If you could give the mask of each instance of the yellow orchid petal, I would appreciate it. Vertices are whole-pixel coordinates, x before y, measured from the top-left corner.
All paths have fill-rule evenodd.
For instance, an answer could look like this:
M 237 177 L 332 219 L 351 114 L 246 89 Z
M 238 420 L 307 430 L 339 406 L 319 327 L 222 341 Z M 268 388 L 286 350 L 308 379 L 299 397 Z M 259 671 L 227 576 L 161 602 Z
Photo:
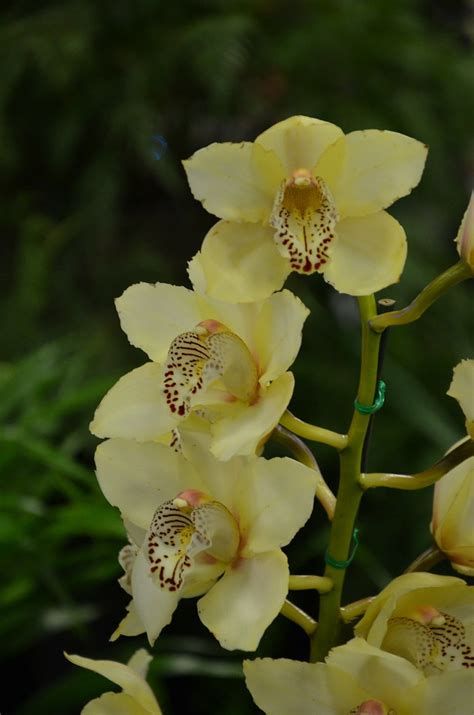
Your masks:
M 240 524 L 244 545 L 242 555 L 247 556 L 253 553 L 262 553 L 288 544 L 312 513 L 316 483 L 316 472 L 289 458 L 275 458 L 271 460 L 250 460 L 247 468 L 241 475 L 241 482 L 236 503 L 237 512 L 241 515 Z
M 419 141 L 393 131 L 363 130 L 350 133 L 339 139 L 324 152 L 316 166 L 314 173 L 327 181 L 332 191 L 341 218 L 347 217 L 364 216 L 378 211 L 389 206 L 398 199 L 408 194 L 419 183 L 427 155 L 427 147 Z
M 322 663 L 309 663 L 286 659 L 276 659 L 265 658 L 251 661 L 245 660 L 243 666 L 247 686 L 256 704 L 268 715 L 288 715 L 292 714 L 307 715 L 349 715 L 358 704 L 366 699 L 366 693 L 349 674 L 335 667 L 330 667 Z
M 224 462 L 216 458 L 210 450 L 211 441 L 208 437 L 201 440 L 201 436 L 194 433 L 183 434 L 183 453 L 190 462 L 198 466 L 203 485 L 203 491 L 211 495 L 215 499 L 227 507 L 232 513 L 236 513 L 236 501 L 235 494 L 239 490 L 244 471 L 251 470 L 251 465 L 254 461 L 254 457 L 236 457 Z
M 474 268 L 474 192 L 472 192 L 469 203 L 462 220 L 455 240 L 457 245 L 458 252 L 461 258 Z
M 392 615 L 397 603 L 405 594 L 426 588 L 432 589 L 432 595 L 430 601 L 435 598 L 437 590 L 446 587 L 464 585 L 463 581 L 455 577 L 445 576 L 422 572 L 414 572 L 397 577 L 384 589 L 377 596 L 370 604 L 363 618 L 355 627 L 355 634 L 364 638 L 373 646 L 380 647 L 385 635 L 388 620 Z
M 188 270 L 190 279 L 195 289 L 217 299 L 233 302 L 249 302 L 263 299 L 281 288 L 290 271 L 288 261 L 280 255 L 273 239 L 273 229 L 257 224 L 242 225 L 226 221 L 219 221 L 207 234 L 200 250 L 189 263 Z
M 134 636 L 139 635 L 145 632 L 145 629 L 137 613 L 133 600 L 127 605 L 127 613 L 110 637 L 110 641 L 116 641 L 121 635 L 126 636 Z
M 143 648 L 141 648 L 134 653 L 128 661 L 127 665 L 139 675 L 144 678 L 146 678 L 148 671 L 149 664 L 152 660 L 152 656 Z
M 301 343 L 301 333 L 305 319 L 309 315 L 309 311 L 301 300 L 286 289 L 272 295 L 265 300 L 238 304 L 226 303 L 203 296 L 198 297 L 201 313 L 220 322 L 243 340 L 258 365 L 261 385 L 266 385 L 285 371 L 295 359 Z
M 110 680 L 121 687 L 126 695 L 128 696 L 140 706 L 144 712 L 150 715 L 161 715 L 161 711 L 157 703 L 154 695 L 149 685 L 144 679 L 143 675 L 139 674 L 132 666 L 108 660 L 96 660 L 83 657 L 76 655 L 69 655 L 65 653 L 66 658 L 74 664 L 97 673 Z M 125 698 L 121 702 L 127 702 Z M 137 709 L 137 715 L 141 711 Z
M 234 221 L 258 222 L 265 220 L 271 208 L 275 190 L 284 175 L 284 170 L 275 154 L 259 145 L 248 142 L 238 143 L 215 143 L 198 151 L 189 159 L 183 163 L 191 190 L 195 198 L 201 202 L 206 210 L 221 218 Z
M 115 301 L 122 328 L 126 334 L 131 344 L 145 351 L 152 360 L 159 363 L 163 363 L 172 340 L 178 335 L 192 328 L 202 319 L 197 306 L 195 294 L 190 290 L 183 287 L 159 283 L 153 285 L 142 282 L 131 286 Z
M 150 569 L 150 563 L 141 549 L 136 558 L 132 574 L 132 583 L 133 599 L 137 614 L 142 623 L 147 634 L 150 645 L 152 646 L 164 627 L 169 624 L 180 600 L 180 594 L 178 590 L 172 591 L 160 587 L 153 578 Z
M 453 469 L 439 480 L 435 486 L 433 506 L 432 532 L 436 542 L 441 550 L 447 555 L 456 570 L 461 569 L 461 573 L 468 574 L 474 570 L 474 524 L 473 520 L 474 496 L 474 458 L 470 458 Z
M 268 658 L 251 661 L 246 660 L 243 665 L 247 685 L 257 705 L 268 715 L 288 715 L 292 713 L 309 715 L 389 715 L 469 715 L 472 698 L 472 674 L 465 672 L 443 673 L 432 679 L 426 679 L 409 663 L 379 650 L 351 641 L 346 645 L 333 650 L 325 663 L 302 663 L 286 659 L 272 660 Z M 369 693 L 381 692 L 380 698 Z M 357 680 L 356 673 L 361 676 L 361 680 Z
M 257 137 L 255 142 L 266 149 L 274 152 L 278 157 L 287 174 L 301 168 L 313 168 L 324 151 L 332 144 L 343 135 L 342 130 L 334 124 L 310 117 L 300 115 L 291 117 L 272 126 Z
M 106 498 L 113 506 L 117 506 L 126 518 L 147 531 L 157 506 L 166 500 L 174 498 L 177 493 L 187 488 L 202 489 L 202 482 L 190 462 L 164 445 L 151 443 L 139 443 L 130 440 L 112 439 L 103 443 L 97 448 L 95 457 L 99 484 Z
M 474 359 L 463 360 L 454 368 L 452 381 L 447 394 L 457 400 L 463 411 L 466 418 L 466 428 L 472 439 L 474 439 Z
M 461 670 L 442 673 L 433 678 L 426 679 L 420 682 L 414 691 L 420 693 L 419 700 L 422 704 L 422 710 L 417 711 L 417 715 L 453 715 L 471 715 L 474 694 L 474 687 L 472 671 Z
M 104 694 L 100 697 L 88 703 L 81 711 L 81 715 L 150 715 L 150 711 L 144 708 L 134 699 L 130 696 L 124 693 L 114 693 L 110 692 Z
M 265 630 L 278 614 L 287 595 L 289 574 L 287 557 L 279 550 L 257 555 L 248 559 L 240 558 L 227 569 L 224 575 L 198 603 L 198 611 L 200 619 L 213 634 L 222 646 L 227 649 L 255 650 Z
M 228 417 L 224 417 L 214 423 L 211 428 L 213 439 L 211 451 L 219 459 L 225 461 L 235 455 L 243 455 L 254 454 L 278 423 L 290 400 L 294 389 L 294 376 L 288 372 L 282 375 L 263 391 L 256 403 L 243 407 L 234 414 Z
M 159 364 L 150 362 L 135 369 L 123 376 L 109 391 L 102 400 L 97 409 L 90 427 L 91 432 L 100 438 L 111 437 L 135 439 L 139 441 L 151 441 L 159 438 L 177 426 L 177 421 L 169 412 L 163 399 L 161 382 L 163 369 Z
M 464 668 L 473 670 L 474 664 L 474 587 L 469 587 L 460 579 L 425 573 L 410 573 L 397 578 L 373 600 L 365 616 L 355 629 L 357 635 L 362 636 L 372 645 L 395 654 L 412 663 L 426 676 L 437 676 L 440 672 Z
M 397 601 L 390 616 L 406 616 L 417 618 L 423 622 L 429 621 L 434 609 L 442 613 L 446 613 L 460 621 L 469 635 L 474 627 L 474 586 L 469 586 L 461 579 L 454 577 L 442 577 L 454 579 L 451 584 L 440 584 L 436 587 L 427 586 L 402 594 Z
M 382 289 L 398 281 L 405 264 L 407 249 L 405 232 L 400 224 L 384 210 L 367 216 L 347 218 L 337 225 L 337 236 L 331 251 L 329 263 L 324 272 L 324 278 L 340 292 L 352 295 L 367 295 Z
M 245 343 L 249 350 L 256 360 L 258 359 L 255 336 L 255 322 L 258 318 L 262 305 L 266 301 L 260 301 L 241 303 L 237 303 L 225 302 L 196 292 L 195 296 L 201 315 L 201 321 L 206 321 L 210 319 L 218 322 L 226 326 L 228 330 L 236 335 Z
M 207 553 L 199 554 L 195 557 L 192 569 L 188 573 L 181 594 L 181 598 L 193 598 L 201 596 L 208 592 L 225 570 L 225 564 L 218 561 L 213 562 Z
M 392 707 L 398 712 L 395 704 L 402 704 L 404 693 L 423 679 L 423 675 L 415 666 L 404 659 L 390 653 L 382 651 L 370 645 L 361 638 L 355 638 L 344 645 L 331 650 L 326 660 L 327 666 L 334 666 L 350 674 L 359 685 L 370 697 L 381 701 Z
M 469 480 L 469 476 L 474 460 L 474 458 L 469 458 L 451 470 L 439 480 L 435 484 L 433 500 L 433 510 L 431 526 L 431 530 L 434 536 L 436 531 L 442 527 L 452 505 L 463 486 L 465 480 Z M 456 444 L 462 444 L 463 440 Z
M 146 532 L 146 528 L 138 526 L 130 521 L 127 517 L 122 514 L 122 519 L 129 541 L 129 545 L 132 546 L 132 552 L 133 550 L 133 546 L 140 547 L 145 539 Z
M 289 458 L 257 459 L 253 457 L 236 457 L 226 462 L 218 461 L 209 450 L 187 437 L 184 442 L 184 454 L 193 462 L 199 465 L 206 491 L 218 501 L 225 505 L 231 513 L 238 515 L 239 526 L 241 533 L 241 555 L 248 557 L 253 553 L 269 551 L 289 543 L 310 515 L 313 507 L 317 476 L 315 471 Z
M 258 355 L 260 371 L 260 385 L 265 386 L 285 372 L 292 364 L 296 358 L 301 345 L 303 325 L 310 312 L 300 299 L 287 290 L 274 294 L 263 303 L 254 329 L 256 349 Z

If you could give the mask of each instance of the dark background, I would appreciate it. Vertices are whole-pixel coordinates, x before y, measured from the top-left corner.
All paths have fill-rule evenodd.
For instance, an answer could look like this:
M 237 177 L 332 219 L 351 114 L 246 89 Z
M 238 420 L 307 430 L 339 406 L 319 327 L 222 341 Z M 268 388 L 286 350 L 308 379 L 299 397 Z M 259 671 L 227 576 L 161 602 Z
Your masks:
M 67 664 L 61 650 L 123 661 L 145 641 L 142 637 L 106 643 L 128 600 L 115 581 L 120 572 L 115 556 L 125 540 L 118 516 L 100 494 L 92 471 L 95 442 L 87 427 L 99 399 L 120 375 L 144 362 L 145 356 L 129 346 L 119 327 L 112 300 L 130 284 L 142 280 L 188 284 L 185 268 L 214 219 L 192 200 L 180 161 L 211 141 L 251 139 L 274 122 L 297 113 L 332 121 L 347 131 L 366 128 L 392 129 L 430 144 L 428 163 L 420 187 L 390 210 L 408 231 L 409 255 L 402 283 L 381 293 L 403 306 L 432 278 L 458 259 L 453 241 L 468 198 L 472 176 L 473 63 L 468 2 L 356 0 L 183 0 L 171 3 L 154 0 L 67 0 L 60 2 L 21 0 L 3 3 L 0 13 L 0 221 L 1 239 L 0 474 L 3 482 L 0 521 L 2 715 L 76 714 L 89 699 L 109 689 L 105 680 Z M 464 432 L 463 417 L 455 402 L 445 395 L 455 363 L 472 354 L 472 286 L 463 284 L 444 297 L 417 324 L 391 332 L 383 376 L 388 384 L 386 405 L 377 418 L 370 458 L 370 470 L 417 471 L 432 463 Z M 295 369 L 298 382 L 291 408 L 299 416 L 331 429 L 346 431 L 357 386 L 359 340 L 355 300 L 335 293 L 318 276 L 310 280 L 295 276 L 287 283 L 312 309 Z M 257 711 L 240 678 L 241 654 L 223 652 L 196 618 L 195 601 L 186 601 L 157 644 L 150 678 L 166 715 L 221 713 L 240 715 Z M 347 581 L 346 602 L 378 591 L 429 544 L 431 494 L 380 491 L 368 495 L 360 511 L 361 545 Z M 293 573 L 321 572 L 328 531 L 322 510 L 317 507 L 313 518 L 288 550 Z M 297 627 L 279 618 L 267 631 L 258 654 L 306 658 L 308 642 Z M 327 480 L 336 488 L 337 460 L 330 448 L 315 447 Z M 314 597 L 298 595 L 294 599 L 316 615 Z M 166 137 L 166 152 L 156 136 Z

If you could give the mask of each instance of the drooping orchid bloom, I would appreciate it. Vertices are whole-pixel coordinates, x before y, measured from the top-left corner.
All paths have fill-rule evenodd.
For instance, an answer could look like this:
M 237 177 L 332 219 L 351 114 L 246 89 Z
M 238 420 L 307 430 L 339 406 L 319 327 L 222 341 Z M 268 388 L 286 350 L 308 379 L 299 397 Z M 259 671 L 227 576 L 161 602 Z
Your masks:
M 469 587 L 462 579 L 418 572 L 403 575 L 393 580 L 371 603 L 365 615 L 355 628 L 356 635 L 363 637 L 370 644 L 405 658 L 428 676 L 436 676 L 443 672 L 464 670 L 469 672 L 474 680 L 474 587 Z
M 120 583 L 132 597 L 127 614 L 114 635 L 134 635 L 146 631 L 151 645 L 170 620 L 181 598 L 199 596 L 198 611 L 200 619 L 226 649 L 255 650 L 265 630 L 278 614 L 287 595 L 289 573 L 287 559 L 280 547 L 287 545 L 312 512 L 317 472 L 289 458 L 266 459 L 255 457 L 237 457 L 221 463 L 207 450 L 191 442 L 188 435 L 183 443 L 186 456 L 175 452 L 165 445 L 114 439 L 101 443 L 96 452 L 97 477 L 103 492 L 111 504 L 119 507 L 131 542 L 121 551 L 120 561 L 126 573 Z
M 439 548 L 449 559 L 453 568 L 464 575 L 474 576 L 474 457 L 471 457 L 452 469 L 435 484 L 431 527 L 431 531 Z M 465 415 L 467 432 L 470 438 L 474 439 L 474 360 L 462 360 L 454 369 L 452 382 L 447 394 L 458 401 Z
M 418 669 L 406 660 L 369 645 L 362 639 L 356 638 L 330 652 L 325 663 L 308 663 L 285 659 L 274 660 L 267 658 L 244 662 L 246 683 L 257 705 L 268 715 L 288 715 L 293 712 L 302 715 L 445 715 L 467 715 L 466 704 L 470 702 L 472 680 L 466 671 L 444 673 L 436 678 L 426 679 Z
M 303 324 L 309 312 L 300 300 L 287 290 L 275 294 L 265 300 L 248 304 L 234 305 L 202 296 L 188 289 L 171 285 L 142 283 L 130 286 L 116 302 L 122 326 L 132 344 L 144 350 L 152 360 L 122 377 L 107 394 L 96 411 L 90 430 L 97 436 L 135 439 L 139 441 L 164 441 L 176 445 L 183 430 L 208 430 L 211 434 L 210 450 L 225 461 L 234 455 L 255 453 L 276 425 L 291 399 L 294 385 L 293 375 L 288 370 L 299 350 Z

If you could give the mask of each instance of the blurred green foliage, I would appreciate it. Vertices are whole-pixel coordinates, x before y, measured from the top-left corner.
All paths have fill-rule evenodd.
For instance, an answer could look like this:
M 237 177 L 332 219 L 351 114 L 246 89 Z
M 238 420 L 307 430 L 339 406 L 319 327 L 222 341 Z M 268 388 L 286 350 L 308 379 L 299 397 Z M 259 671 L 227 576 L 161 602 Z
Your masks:
M 333 121 L 347 131 L 369 127 L 392 129 L 417 137 L 430 145 L 430 156 L 421 187 L 392 211 L 406 228 L 411 248 L 402 283 L 384 292 L 403 306 L 423 285 L 457 258 L 452 242 L 467 200 L 472 168 L 473 62 L 468 2 L 357 0 L 188 0 L 173 4 L 152 0 L 62 0 L 21 0 L 2 4 L 0 30 L 1 264 L 0 473 L 2 480 L 0 567 L 2 571 L 0 649 L 6 675 L 24 678 L 22 690 L 4 688 L 1 712 L 26 714 L 77 713 L 85 702 L 108 688 L 104 680 L 64 663 L 61 650 L 124 660 L 144 639 L 129 639 L 107 647 L 106 639 L 123 612 L 125 598 L 114 582 L 120 571 L 115 558 L 124 538 L 118 515 L 102 498 L 92 473 L 94 441 L 87 428 L 96 404 L 116 378 L 143 360 L 120 333 L 112 302 L 129 284 L 141 280 L 186 283 L 185 260 L 193 256 L 213 220 L 191 198 L 179 161 L 211 141 L 250 139 L 277 120 L 299 112 Z M 387 405 L 377 419 L 371 455 L 371 468 L 415 471 L 433 462 L 464 431 L 459 409 L 445 394 L 454 364 L 472 352 L 472 287 L 464 284 L 445 297 L 416 325 L 390 334 L 384 376 L 388 384 Z M 296 415 L 343 432 L 349 420 L 358 372 L 358 330 L 354 300 L 334 294 L 321 280 L 290 279 L 289 286 L 313 309 L 296 367 L 297 387 L 292 405 Z M 223 653 L 196 621 L 194 604 L 187 601 L 157 646 L 151 677 L 166 713 L 249 713 L 255 711 L 240 679 L 239 654 Z M 377 492 L 365 500 L 360 517 L 362 544 L 348 580 L 347 600 L 372 593 L 404 568 L 429 542 L 430 492 L 421 494 Z M 320 569 L 328 534 L 319 509 L 288 551 L 294 572 Z M 280 618 L 265 635 L 259 653 L 305 657 L 305 638 Z M 329 449 L 315 450 L 328 479 L 335 485 L 336 460 Z M 168 147 L 157 160 L 155 135 L 164 136 Z M 310 596 L 297 599 L 315 613 Z

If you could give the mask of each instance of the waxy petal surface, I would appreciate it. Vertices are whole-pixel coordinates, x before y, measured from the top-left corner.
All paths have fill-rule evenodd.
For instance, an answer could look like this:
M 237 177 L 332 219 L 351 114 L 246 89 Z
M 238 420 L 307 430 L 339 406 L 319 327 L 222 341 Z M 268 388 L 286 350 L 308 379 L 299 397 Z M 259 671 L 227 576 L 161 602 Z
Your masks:
M 417 590 L 432 589 L 431 599 L 436 598 L 436 591 L 445 587 L 464 586 L 464 582 L 459 578 L 448 576 L 443 576 L 422 572 L 415 572 L 397 577 L 371 602 L 364 616 L 354 628 L 356 635 L 364 638 L 372 645 L 380 647 L 386 632 L 388 619 L 392 616 L 398 602 L 404 595 Z
M 103 438 L 109 437 L 135 439 L 139 441 L 154 441 L 177 426 L 177 421 L 170 413 L 163 398 L 162 387 L 162 368 L 159 364 L 150 362 L 124 375 L 109 391 L 102 400 L 96 411 L 90 427 L 91 432 L 97 436 Z
M 291 117 L 272 126 L 257 137 L 255 142 L 277 155 L 287 175 L 296 170 L 302 168 L 312 169 L 326 149 L 338 139 L 343 136 L 342 130 L 334 124 L 310 117 L 301 115 Z
M 288 405 L 294 389 L 294 377 L 288 371 L 275 380 L 264 392 L 254 405 L 243 407 L 235 415 L 219 419 L 211 428 L 213 436 L 212 453 L 219 459 L 225 461 L 235 455 L 242 455 L 255 454 L 268 436 L 278 423 L 281 416 Z
M 150 715 L 150 711 L 139 705 L 135 699 L 124 693 L 115 693 L 109 692 L 90 702 L 81 710 L 81 715 Z
M 280 255 L 273 239 L 274 229 L 257 224 L 239 224 L 221 220 L 207 234 L 200 250 L 189 263 L 188 271 L 191 282 L 196 290 L 223 301 L 238 302 L 248 302 L 264 299 L 282 287 L 290 271 L 288 261 Z
M 326 660 L 328 666 L 333 665 L 350 674 L 371 698 L 378 699 L 394 707 L 403 703 L 403 693 L 423 679 L 421 672 L 413 665 L 406 660 L 372 646 L 361 638 L 355 638 L 344 645 L 333 649 L 329 654 Z
M 275 458 L 271 460 L 253 460 L 242 474 L 236 509 L 240 515 L 240 528 L 245 540 L 243 556 L 268 551 L 288 544 L 310 516 L 313 508 L 317 472 L 289 458 Z
M 195 198 L 201 202 L 206 210 L 221 218 L 234 221 L 258 222 L 264 221 L 271 210 L 273 198 L 279 183 L 284 177 L 284 170 L 275 154 L 261 146 L 248 142 L 238 143 L 214 143 L 198 151 L 189 159 L 183 162 L 191 190 Z
M 126 694 L 151 715 L 160 715 L 161 711 L 157 703 L 154 695 L 149 685 L 144 679 L 144 675 L 138 672 L 131 664 L 127 665 L 113 661 L 107 660 L 97 660 L 86 658 L 76 655 L 71 655 L 65 654 L 68 660 L 77 665 L 97 673 L 108 679 L 121 687 Z M 99 713 L 100 709 L 95 712 Z M 123 702 L 127 702 L 125 698 Z
M 176 336 L 188 330 L 192 330 L 197 323 L 202 320 L 193 291 L 180 286 L 176 286 L 162 283 L 152 284 L 142 282 L 131 286 L 115 301 L 122 328 L 132 345 L 141 349 L 155 362 L 162 363 L 166 358 L 170 344 Z
M 202 482 L 192 465 L 181 455 L 164 445 L 152 443 L 139 443 L 129 440 L 113 439 L 100 444 L 96 451 L 97 478 L 104 495 L 111 504 L 119 508 L 124 517 L 143 529 L 148 530 L 155 511 L 160 504 L 175 497 L 180 491 L 191 488 L 202 489 Z
M 164 627 L 170 623 L 174 612 L 178 605 L 181 595 L 179 591 L 172 592 L 161 588 L 155 583 L 150 573 L 150 564 L 143 551 L 139 551 L 134 566 L 132 574 L 132 581 L 133 601 L 137 614 L 144 626 L 150 645 L 152 646 Z
M 416 689 L 423 693 L 419 700 L 423 702 L 423 710 L 420 710 L 420 715 L 462 715 L 470 715 L 473 711 L 474 689 L 474 675 L 472 671 L 463 670 L 443 673 L 431 678 L 423 680 Z
M 255 650 L 265 630 L 279 613 L 288 592 L 288 584 L 289 570 L 286 556 L 279 550 L 264 553 L 249 559 L 239 559 L 236 564 L 228 568 L 224 575 L 198 603 L 198 611 L 200 619 L 213 634 L 222 646 L 227 649 Z
M 434 537 L 440 549 L 447 554 L 451 561 L 462 566 L 465 574 L 467 568 L 474 572 L 474 522 L 473 518 L 474 504 L 474 458 L 471 458 L 458 465 L 436 483 L 434 495 L 432 529 Z
M 335 667 L 329 668 L 325 663 L 309 663 L 286 659 L 276 659 L 265 658 L 251 661 L 244 661 L 244 669 L 246 684 L 258 706 L 268 715 L 289 715 L 294 713 L 300 715 L 346 715 L 367 696 L 351 676 Z
M 260 372 L 260 385 L 267 385 L 285 372 L 294 362 L 301 346 L 303 325 L 310 312 L 300 299 L 287 290 L 285 290 L 274 294 L 261 304 L 261 309 L 254 329 Z
M 327 181 L 332 191 L 341 218 L 368 215 L 390 206 L 393 202 L 409 193 L 419 183 L 426 159 L 427 151 L 426 145 L 410 137 L 392 131 L 362 130 L 349 133 L 330 146 L 322 156 L 315 169 L 315 173 Z
M 407 252 L 407 246 L 405 233 L 401 225 L 384 210 L 371 215 L 354 218 L 346 218 L 337 225 L 337 237 L 331 252 L 330 261 L 324 272 L 324 278 L 340 292 L 352 295 L 367 295 L 380 290 L 398 281 L 403 270 Z
M 110 641 L 115 641 L 120 635 L 129 636 L 134 636 L 139 635 L 145 632 L 145 629 L 137 613 L 133 600 L 131 600 L 127 607 L 127 613 L 126 615 L 119 624 L 111 636 Z

